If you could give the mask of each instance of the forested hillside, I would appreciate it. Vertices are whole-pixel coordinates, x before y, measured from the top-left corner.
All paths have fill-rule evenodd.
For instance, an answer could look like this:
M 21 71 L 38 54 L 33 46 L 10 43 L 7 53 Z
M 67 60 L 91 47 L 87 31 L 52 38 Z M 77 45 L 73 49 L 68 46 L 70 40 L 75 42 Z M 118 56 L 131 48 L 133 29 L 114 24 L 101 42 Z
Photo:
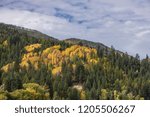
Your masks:
M 100 43 L 96 43 L 83 40 L 74 39 L 70 39 L 62 41 L 56 39 L 43 34 L 39 32 L 18 27 L 4 24 L 0 24 L 0 99 L 14 99 L 12 100 L 21 99 L 25 100 L 30 99 L 42 100 L 45 99 L 69 99 L 74 100 L 78 99 L 107 100 L 129 100 L 127 99 L 138 100 L 143 99 L 150 100 L 150 61 L 147 55 L 145 59 L 141 60 L 138 54 L 134 57 L 130 56 L 126 53 L 124 53 L 114 49 L 113 47 L 110 48 Z

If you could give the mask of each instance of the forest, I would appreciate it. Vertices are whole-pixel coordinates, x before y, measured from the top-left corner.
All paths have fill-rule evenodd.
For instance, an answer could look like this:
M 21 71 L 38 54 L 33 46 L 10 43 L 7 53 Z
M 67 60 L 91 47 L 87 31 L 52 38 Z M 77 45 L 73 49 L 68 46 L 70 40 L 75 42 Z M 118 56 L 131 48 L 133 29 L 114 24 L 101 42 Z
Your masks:
M 50 37 L 38 32 L 21 28 L 14 26 L 4 24 L 0 24 L 0 100 L 150 100 L 150 60 L 148 54 L 144 59 L 140 59 L 140 57 L 137 53 L 135 56 L 128 55 L 128 52 L 124 53 L 117 50 L 112 46 L 110 48 L 99 43 L 90 42 L 83 40 L 70 39 L 68 40 L 60 40 Z

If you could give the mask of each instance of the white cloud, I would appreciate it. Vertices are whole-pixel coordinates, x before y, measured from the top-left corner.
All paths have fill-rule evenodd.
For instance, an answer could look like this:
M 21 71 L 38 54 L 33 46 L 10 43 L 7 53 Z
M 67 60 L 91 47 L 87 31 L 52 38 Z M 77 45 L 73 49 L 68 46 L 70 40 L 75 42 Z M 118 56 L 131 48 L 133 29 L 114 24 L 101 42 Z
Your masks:
M 144 31 L 137 33 L 136 36 L 140 38 L 148 34 L 150 35 L 150 30 L 144 30 Z
M 38 30 L 42 32 L 61 39 L 73 37 L 78 38 L 82 38 L 94 41 L 101 42 L 109 46 L 113 45 L 117 49 L 124 51 L 126 51 L 130 54 L 134 55 L 139 52 L 142 57 L 150 53 L 149 48 L 147 44 L 149 42 L 150 26 L 150 14 L 149 16 L 150 8 L 150 4 L 149 0 L 107 0 L 109 1 L 103 0 L 45 0 L 1 0 L 0 7 L 0 22 L 21 26 Z

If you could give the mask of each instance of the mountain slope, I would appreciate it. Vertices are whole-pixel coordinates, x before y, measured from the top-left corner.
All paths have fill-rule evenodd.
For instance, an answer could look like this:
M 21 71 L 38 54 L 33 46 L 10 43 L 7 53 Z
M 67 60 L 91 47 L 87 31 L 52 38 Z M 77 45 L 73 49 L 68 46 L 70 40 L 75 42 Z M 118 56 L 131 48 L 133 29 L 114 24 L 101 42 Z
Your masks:
M 101 46 L 101 48 L 106 49 L 104 48 L 109 48 L 101 43 L 96 42 L 98 43 L 94 42 L 93 42 L 85 40 L 78 39 L 74 38 L 69 38 L 71 39 L 65 39 L 64 41 L 67 43 L 74 44 L 78 45 L 81 44 L 85 46 L 88 46 L 94 48 L 98 48 L 96 47 Z
M 73 38 L 69 38 L 71 39 L 66 39 L 64 40 L 65 42 L 70 44 L 81 45 L 93 48 L 100 49 L 104 51 L 107 50 L 108 54 L 110 53 L 111 49 L 111 48 L 99 42 L 95 42 L 84 40 Z M 124 53 L 118 50 L 115 50 L 116 52 L 122 55 L 123 53 L 124 55 Z
M 40 99 L 87 99 L 106 100 L 131 99 L 133 100 L 138 99 L 150 99 L 150 68 L 149 57 L 141 61 L 139 60 L 139 56 L 133 57 L 115 50 L 104 45 L 100 43 L 96 43 L 84 40 L 76 39 L 71 39 L 60 41 L 54 38 L 48 36 L 36 31 L 10 25 L 1 24 L 0 27 L 0 99 Z
M 14 33 L 14 31 L 19 34 L 22 35 L 26 35 L 30 38 L 46 39 L 50 39 L 54 41 L 58 41 L 58 39 L 56 39 L 47 35 L 42 33 L 38 31 L 25 28 L 17 26 L 5 24 L 4 23 L 0 23 L 0 32 L 2 36 L 2 32 L 5 32 L 5 35 L 11 35 L 9 34 Z

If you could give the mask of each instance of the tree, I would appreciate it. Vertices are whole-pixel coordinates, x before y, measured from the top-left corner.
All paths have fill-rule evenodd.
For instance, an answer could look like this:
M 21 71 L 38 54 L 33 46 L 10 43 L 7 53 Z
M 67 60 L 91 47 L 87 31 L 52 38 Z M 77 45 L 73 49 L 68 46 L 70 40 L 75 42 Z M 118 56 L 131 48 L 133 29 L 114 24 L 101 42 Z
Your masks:
M 89 93 L 89 99 L 92 100 L 96 100 L 98 98 L 97 95 L 97 94 L 96 90 L 93 86 Z
M 20 75 L 16 74 L 14 76 L 13 72 L 11 72 L 7 75 L 9 76 L 5 78 L 4 81 L 4 89 L 9 92 L 11 92 L 17 89 L 21 89 L 22 87 L 22 81 L 19 76 Z
M 68 91 L 68 99 L 71 100 L 79 100 L 80 98 L 79 92 L 75 89 L 73 88 L 69 88 Z
M 2 72 L 0 70 L 0 87 L 2 84 Z
M 101 89 L 100 98 L 102 100 L 107 100 L 108 98 L 108 91 L 105 89 Z
M 85 69 L 83 64 L 79 62 L 76 64 L 75 75 L 75 80 L 78 82 L 83 83 L 85 75 Z
M 97 48 L 97 53 L 100 58 L 104 57 L 104 50 L 99 44 Z
M 23 89 L 13 91 L 10 95 L 11 100 L 12 99 L 14 99 L 17 100 L 15 99 L 20 100 L 44 100 L 49 99 L 49 95 L 48 91 L 44 89 L 45 88 L 35 83 L 27 83 L 29 84 L 24 84 Z
M 72 64 L 69 63 L 69 61 L 64 61 L 62 64 L 62 76 L 63 80 L 67 83 L 68 86 L 71 86 L 72 85 L 72 81 L 73 77 L 72 78 L 73 71 Z
M 51 72 L 50 74 L 46 76 L 46 85 L 48 86 L 50 99 L 54 98 L 53 97 L 53 90 L 52 77 Z

